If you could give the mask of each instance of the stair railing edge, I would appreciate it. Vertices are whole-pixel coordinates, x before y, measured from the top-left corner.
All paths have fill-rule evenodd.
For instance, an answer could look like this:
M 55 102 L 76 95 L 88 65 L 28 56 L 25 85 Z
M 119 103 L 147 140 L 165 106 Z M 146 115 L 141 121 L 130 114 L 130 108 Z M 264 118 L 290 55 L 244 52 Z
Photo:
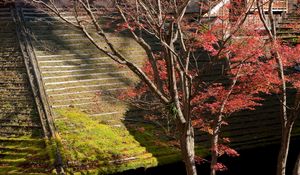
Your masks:
M 17 20 L 15 16 L 15 14 L 13 8 L 10 8 L 12 16 L 13 14 L 13 19 L 16 26 L 15 28 L 18 40 L 18 43 L 20 47 L 22 55 L 24 59 L 24 63 L 26 68 L 26 73 L 28 76 L 28 78 L 30 85 L 34 98 L 36 106 L 39 116 L 39 117 L 44 134 L 44 137 L 47 138 L 48 138 L 48 131 L 46 128 L 46 126 L 43 120 L 44 112 L 41 108 L 41 106 L 40 102 L 38 98 L 37 92 L 35 88 L 34 81 L 32 77 L 32 75 L 30 71 L 29 64 L 27 57 L 28 57 L 26 53 L 24 51 L 24 46 L 21 41 L 21 37 L 19 31 Z
M 54 137 L 55 141 L 55 150 L 56 148 L 55 166 L 57 173 L 61 174 L 65 174 L 63 165 L 62 156 L 59 150 L 58 146 L 56 142 L 56 129 L 53 118 L 53 112 L 49 104 L 49 100 L 44 87 L 40 69 L 39 69 L 37 60 L 30 37 L 28 35 L 28 29 L 24 21 L 24 17 L 21 6 L 19 8 L 17 2 L 14 9 L 11 9 L 16 25 L 16 31 L 24 60 L 26 68 L 26 70 L 30 80 L 30 84 L 34 95 L 36 104 L 38 109 L 39 115 L 44 133 L 45 138 L 49 140 Z

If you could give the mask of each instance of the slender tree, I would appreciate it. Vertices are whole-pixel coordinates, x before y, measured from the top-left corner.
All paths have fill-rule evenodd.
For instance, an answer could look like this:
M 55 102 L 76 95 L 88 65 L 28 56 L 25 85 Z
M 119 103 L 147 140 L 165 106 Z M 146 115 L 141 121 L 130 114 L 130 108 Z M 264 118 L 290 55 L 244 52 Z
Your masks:
M 280 97 L 280 104 L 281 112 L 280 116 L 281 122 L 281 144 L 279 153 L 278 157 L 277 168 L 277 175 L 286 175 L 286 167 L 290 143 L 292 129 L 295 122 L 299 115 L 299 103 L 300 102 L 296 101 L 294 106 L 290 107 L 288 105 L 288 95 L 287 91 L 288 89 L 287 84 L 290 83 L 292 88 L 299 88 L 299 74 L 297 73 L 287 75 L 285 70 L 291 67 L 295 66 L 295 63 L 299 63 L 299 47 L 292 48 L 287 45 L 282 44 L 282 42 L 277 38 L 276 23 L 273 12 L 273 6 L 274 0 L 270 0 L 267 4 L 268 10 L 268 16 L 265 15 L 263 2 L 260 0 L 257 1 L 257 6 L 259 13 L 260 18 L 263 24 L 268 36 L 268 45 L 272 59 L 276 61 L 269 63 L 275 67 L 276 67 L 277 75 L 279 77 L 271 77 L 278 82 L 273 85 L 278 89 Z

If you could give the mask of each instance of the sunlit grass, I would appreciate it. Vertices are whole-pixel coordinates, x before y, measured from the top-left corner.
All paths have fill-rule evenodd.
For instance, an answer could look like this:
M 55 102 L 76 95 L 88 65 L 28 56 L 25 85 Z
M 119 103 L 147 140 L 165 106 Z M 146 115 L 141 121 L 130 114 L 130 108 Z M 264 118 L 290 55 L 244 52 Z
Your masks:
M 123 171 L 127 169 L 132 169 L 142 167 L 149 167 L 157 165 L 157 161 L 151 154 L 147 152 L 145 147 L 142 147 L 128 131 L 124 128 L 116 128 L 103 124 L 98 120 L 93 119 L 86 114 L 76 109 L 62 109 L 55 112 L 64 120 L 56 120 L 56 126 L 59 132 L 61 139 L 61 150 L 65 162 L 72 166 L 76 167 L 74 170 L 70 169 L 70 171 L 78 171 L 78 167 L 82 167 L 80 171 L 86 171 L 89 169 L 97 169 L 92 171 L 105 172 L 112 172 Z

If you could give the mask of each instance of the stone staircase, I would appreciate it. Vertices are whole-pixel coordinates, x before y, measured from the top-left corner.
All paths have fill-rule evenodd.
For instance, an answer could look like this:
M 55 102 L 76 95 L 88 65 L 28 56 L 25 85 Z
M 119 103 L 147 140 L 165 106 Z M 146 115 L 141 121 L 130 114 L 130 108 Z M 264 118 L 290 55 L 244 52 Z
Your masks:
M 300 15 L 295 14 L 291 13 L 292 14 L 287 14 L 285 18 L 283 18 L 282 23 L 281 21 L 278 25 L 277 32 L 278 37 L 281 39 L 285 42 L 293 45 L 298 44 L 300 43 Z
M 105 55 L 96 49 L 84 35 L 78 30 L 73 28 L 61 21 L 56 17 L 52 17 L 47 14 L 31 9 L 23 9 L 24 17 L 27 22 L 27 26 L 32 33 L 32 40 L 38 62 L 42 75 L 43 80 L 49 100 L 53 109 L 73 107 L 79 108 L 83 111 L 93 116 L 98 117 L 121 116 L 125 111 L 124 105 L 118 101 L 116 93 L 125 90 L 134 83 L 135 78 L 129 78 L 134 76 L 126 69 L 116 64 Z M 132 60 L 138 64 L 142 64 L 144 56 L 144 51 L 128 38 L 124 37 L 110 36 L 114 43 L 119 47 L 123 54 L 128 55 L 132 55 Z M 96 37 L 100 44 L 103 40 Z
M 63 111 L 79 111 L 74 115 L 81 115 L 88 118 L 84 121 L 91 120 L 109 127 L 117 133 L 121 132 L 124 138 L 123 144 L 118 142 L 117 138 L 107 138 L 116 144 L 110 146 L 109 150 L 104 149 L 103 153 L 94 153 L 93 157 L 102 157 L 98 163 L 90 161 L 80 161 L 67 156 L 65 162 L 68 170 L 75 172 L 83 171 L 87 168 L 89 172 L 109 171 L 110 173 L 135 168 L 152 166 L 156 159 L 130 135 L 129 141 L 125 140 L 129 133 L 124 123 L 128 106 L 123 102 L 118 99 L 118 95 L 137 82 L 137 78 L 129 71 L 115 63 L 109 58 L 101 52 L 97 50 L 83 34 L 81 31 L 68 25 L 56 17 L 34 8 L 22 8 L 22 12 L 26 26 L 29 32 L 34 51 L 40 71 L 49 103 L 54 113 L 54 122 L 57 126 L 58 131 L 65 146 L 62 151 L 69 153 L 72 142 L 77 142 L 72 138 L 68 138 L 72 133 L 87 132 L 86 125 L 66 131 L 60 125 L 71 127 L 80 124 L 79 120 L 73 123 L 64 116 L 60 115 Z M 110 38 L 123 54 L 130 57 L 129 59 L 139 65 L 143 64 L 145 56 L 144 50 L 128 37 L 123 37 L 111 35 Z M 95 36 L 99 44 L 104 44 L 103 39 Z M 80 152 L 83 148 L 78 145 L 76 152 Z M 73 20 L 71 16 L 68 16 L 68 12 L 64 12 L 68 19 Z M 111 151 L 120 152 L 114 156 Z M 87 129 L 98 128 L 96 126 Z M 100 135 L 97 139 L 101 140 Z M 82 144 L 78 141 L 77 145 Z M 83 158 L 88 159 L 88 156 Z
M 0 9 L 0 62 L 0 174 L 48 174 L 53 168 L 47 150 L 43 132 L 28 78 L 24 62 L 20 48 L 16 32 L 16 27 L 11 12 L 10 8 L 1 8 Z

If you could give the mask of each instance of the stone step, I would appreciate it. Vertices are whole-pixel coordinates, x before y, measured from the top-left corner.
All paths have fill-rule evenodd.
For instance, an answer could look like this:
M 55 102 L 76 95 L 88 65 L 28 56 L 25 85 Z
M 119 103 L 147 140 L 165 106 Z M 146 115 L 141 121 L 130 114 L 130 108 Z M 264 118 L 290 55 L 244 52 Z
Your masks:
M 19 70 L 13 71 L 4 71 L 0 73 L 0 78 L 3 79 L 11 78 L 12 79 L 26 79 L 27 77 L 27 73 L 25 72 L 21 72 L 25 69 L 21 69 L 18 71 Z
M 0 84 L 3 86 L 7 86 L 11 85 L 14 86 L 12 85 L 16 86 L 26 84 L 28 85 L 28 80 L 24 77 L 25 78 L 20 78 L 10 79 L 7 77 L 2 77 L 2 79 L 0 79 Z
M 67 80 L 76 78 L 75 79 L 77 80 L 86 79 L 85 77 L 93 78 L 94 77 L 107 77 L 107 75 L 114 77 L 118 77 L 120 75 L 128 73 L 130 75 L 134 75 L 126 68 L 117 68 L 113 66 L 107 66 L 109 67 L 89 68 L 81 70 L 76 69 L 72 70 L 64 70 L 60 72 L 59 72 L 55 70 L 50 70 L 42 71 L 46 73 L 42 73 L 43 76 L 45 81 L 58 78 L 57 80 L 60 81 L 61 78 L 67 79 Z M 18 89 L 18 87 L 14 88 L 16 89 Z M 13 88 L 16 86 L 11 87 Z
M 11 109 L 19 110 L 28 108 L 31 109 L 35 106 L 32 105 L 35 103 L 31 102 L 27 103 L 28 102 L 24 103 L 6 103 L 8 102 L 4 103 L 3 104 L 0 108 L 0 110 L 3 109 L 10 111 L 8 110 Z
M 1 15 L 5 15 L 10 16 L 11 15 L 11 11 L 9 10 L 2 11 L 1 9 L 0 14 Z
M 91 42 L 87 41 L 86 43 L 64 43 L 55 43 L 49 44 L 42 43 L 38 46 L 35 47 L 35 50 L 38 51 L 47 51 L 49 50 L 50 52 L 54 50 L 59 50 L 68 48 L 77 50 L 81 49 L 80 50 L 88 49 L 86 50 L 92 49 L 97 50 L 96 46 L 94 46 Z M 125 45 L 127 43 L 125 42 L 123 43 L 118 43 L 118 46 L 116 46 L 119 52 L 120 51 L 138 51 L 138 50 L 142 53 L 144 53 L 143 50 L 139 50 L 141 47 L 136 45 L 130 46 L 129 44 Z M 100 41 L 98 43 L 99 46 L 108 48 L 107 47 L 107 45 Z
M 233 116 L 226 119 L 225 120 L 230 122 L 230 124 L 235 125 L 243 122 L 245 124 L 257 121 L 257 120 L 253 115 L 249 115 L 245 114 L 246 115 L 241 114 L 240 116 Z M 262 111 L 261 113 L 255 113 L 255 115 L 264 116 L 263 119 L 264 120 L 271 120 L 275 122 L 279 122 L 275 119 L 278 119 L 277 115 L 279 114 L 279 111 L 275 109 L 275 110 Z
M 75 41 L 75 39 L 85 41 L 89 41 L 85 36 L 83 32 L 80 30 L 76 28 L 68 27 L 70 26 L 65 26 L 65 28 L 57 28 L 54 26 L 37 26 L 33 28 L 31 28 L 31 32 L 33 33 L 35 37 L 40 38 L 44 38 L 44 40 L 42 41 L 34 41 L 38 43 L 40 42 L 44 42 L 48 43 L 55 42 L 59 42 L 60 40 L 61 39 L 57 36 L 78 36 L 78 38 L 74 38 Z M 90 28 L 89 32 L 93 33 L 96 31 L 91 29 Z M 40 30 L 41 28 L 45 30 Z M 98 35 L 94 35 L 92 36 L 96 36 Z M 66 42 L 68 42 L 67 40 Z M 79 37 L 80 36 L 82 37 Z
M 8 124 L 4 125 L 0 125 L 0 133 L 1 137 L 13 137 L 30 136 L 38 136 L 42 137 L 43 135 L 43 131 L 41 127 L 40 126 L 22 125 L 11 125 Z
M 38 148 L 30 147 L 21 148 L 17 146 L 0 146 L 0 153 L 30 153 L 32 154 L 37 153 L 43 151 L 43 149 L 42 148 Z
M 15 57 L 8 56 L 10 57 L 0 57 L 0 60 L 1 64 L 8 62 L 23 62 L 23 61 L 20 55 L 18 58 L 17 56 Z
M 2 29 L 2 31 L 8 30 L 8 31 L 13 29 L 8 28 L 11 27 L 15 26 L 15 22 L 11 20 L 1 20 L 0 23 L 1 26 L 3 26 Z
M 4 79 L 0 80 L 0 87 L 2 88 L 6 88 L 4 87 L 9 88 L 9 87 L 13 88 L 20 88 L 18 87 L 22 88 L 27 87 L 29 90 L 29 87 L 28 80 L 24 79 L 8 79 L 6 76 L 5 78 L 7 79 L 2 78 Z
M 0 44 L 2 48 L 0 50 L 2 52 L 8 51 L 12 49 L 13 50 L 16 48 L 14 47 L 19 47 L 19 43 L 14 42 L 6 43 L 8 42 L 4 43 L 3 40 Z
M 74 108 L 74 107 L 82 109 L 89 109 L 87 110 L 94 109 L 92 108 L 98 109 L 98 106 L 101 104 L 105 103 L 118 102 L 116 101 L 111 101 L 99 103 L 100 102 L 87 101 L 89 102 L 81 102 L 75 103 L 59 104 L 54 104 L 50 106 L 54 109 L 63 108 Z M 107 112 L 106 110 L 105 112 Z
M 117 73 L 102 74 L 96 75 L 98 74 L 82 76 L 78 77 L 69 77 L 63 78 L 65 77 L 58 78 L 60 77 L 55 78 L 47 79 L 44 80 L 45 84 L 46 85 L 63 84 L 74 83 L 78 86 L 79 84 L 76 83 L 81 82 L 93 82 L 98 80 L 102 80 L 108 82 L 110 82 L 107 80 L 114 80 L 118 79 L 119 81 L 124 82 L 130 84 L 134 83 L 137 79 L 136 78 L 133 74 L 124 72 L 115 72 Z M 131 77 L 127 76 L 124 75 L 131 75 Z
M 41 31 L 37 27 L 37 30 L 32 30 L 33 33 L 36 38 L 41 40 L 34 40 L 34 43 L 39 44 L 46 44 L 50 45 L 59 44 L 75 44 L 74 42 L 89 43 L 91 43 L 90 42 L 86 36 L 80 31 L 74 30 L 62 30 L 58 29 L 54 30 L 47 30 Z M 128 45 L 127 46 L 136 44 L 132 38 L 128 37 L 124 37 L 112 35 L 108 35 L 109 40 L 113 43 L 113 44 L 123 46 L 121 45 L 125 43 Z M 98 41 L 98 43 L 104 42 L 104 39 L 96 34 L 95 31 L 90 30 L 90 35 L 96 38 L 96 41 Z
M 224 126 L 226 127 L 223 128 L 224 132 L 230 132 L 230 134 L 235 133 L 234 135 L 239 135 L 239 133 L 238 132 L 242 130 L 248 131 L 248 132 L 252 130 L 252 131 L 256 132 L 258 129 L 263 128 L 267 128 L 271 126 L 275 127 L 277 126 L 278 128 L 280 124 L 278 120 L 275 119 L 277 119 L 276 115 L 273 115 L 273 118 L 272 116 L 266 119 L 261 119 L 259 124 L 258 126 L 257 121 L 245 121 L 236 123 L 232 123 L 230 124 L 235 124 L 228 127 Z
M 46 76 L 43 78 L 46 82 L 48 80 L 52 80 L 54 79 L 59 81 L 61 79 L 74 79 L 72 78 L 80 79 L 84 79 L 86 77 L 100 77 L 113 76 L 117 75 L 116 76 L 124 74 L 128 74 L 130 72 L 127 70 L 122 70 L 124 71 L 107 72 L 93 73 L 89 73 L 73 74 L 66 75 L 52 76 Z
M 104 101 L 106 102 L 110 101 L 114 101 L 119 100 L 115 97 L 111 96 L 107 95 L 107 96 L 102 95 L 101 98 L 99 95 L 95 94 L 91 94 L 90 96 L 80 97 L 74 97 L 70 98 L 68 95 L 69 98 L 52 98 L 52 104 L 53 106 L 70 105 L 83 103 L 87 103 L 92 102 L 100 104 L 104 102 Z
M 36 138 L 32 137 L 33 138 L 28 137 L 18 138 L 10 138 L 0 137 L 0 146 L 3 147 L 9 147 L 26 148 L 37 148 L 44 147 L 45 145 L 45 143 L 43 139 Z
M 94 48 L 85 48 L 79 49 L 75 48 L 74 51 L 72 48 L 68 48 L 72 50 L 61 50 L 63 49 L 55 50 L 46 50 L 48 51 L 35 50 L 36 55 L 41 56 L 46 55 L 63 54 L 72 54 L 85 55 L 91 53 L 95 54 L 96 53 L 98 55 L 107 56 L 99 50 L 98 50 Z M 137 54 L 141 54 L 145 52 L 142 50 L 129 50 L 123 49 L 125 50 L 120 49 L 119 51 L 125 56 L 129 56 L 132 57 L 132 55 Z M 65 49 L 67 48 L 62 48 Z
M 27 158 L 25 157 L 29 154 L 28 153 L 24 153 L 12 152 L 6 153 L 8 152 L 0 152 L 0 160 L 4 160 L 8 158 L 13 159 L 14 159 Z
M 67 40 L 73 40 L 77 39 L 77 40 L 81 39 L 82 40 L 84 39 L 88 41 L 88 40 L 81 32 L 77 32 L 71 33 L 73 32 L 67 33 L 50 34 L 52 33 L 52 31 L 46 28 L 40 27 L 36 29 L 39 30 L 45 30 L 49 32 L 48 34 L 46 33 L 43 34 L 43 33 L 40 34 L 36 32 L 34 34 L 33 32 L 32 40 L 39 43 L 46 43 L 47 45 L 47 41 L 49 42 L 51 41 L 56 42 L 63 43 L 64 41 L 68 43 Z M 91 36 L 97 37 L 99 37 L 98 36 L 94 34 Z M 61 29 L 64 30 L 71 30 L 69 29 Z
M 281 24 L 283 25 L 279 25 L 277 28 L 281 30 L 298 30 L 300 27 L 300 25 L 290 24 L 283 24 L 285 25 Z
M 8 7 L 1 7 L 0 10 L 0 12 L 10 12 L 10 8 Z
M 46 66 L 51 66 L 68 65 L 72 65 L 89 64 L 101 63 L 112 64 L 117 64 L 117 63 L 108 57 L 94 57 L 88 58 L 90 57 L 86 57 L 82 56 L 84 57 L 72 59 L 68 58 L 62 59 L 64 58 L 53 60 L 39 60 L 39 65 L 40 63 L 41 67 Z M 138 57 L 135 58 L 138 59 Z
M 93 53 L 79 54 L 81 55 L 74 53 L 70 53 L 72 54 L 57 54 L 41 55 L 37 55 L 37 59 L 40 61 L 62 60 L 66 60 L 79 59 L 90 59 L 97 58 L 106 59 L 110 59 L 106 56 L 100 56 L 104 54 L 100 53 Z
M 244 133 L 244 135 L 235 136 L 235 138 L 231 138 L 231 142 L 232 144 L 237 143 L 242 143 L 251 141 L 257 144 L 261 143 L 260 142 L 260 139 L 267 138 L 273 138 L 273 139 L 277 137 L 279 138 L 280 136 L 280 129 L 276 127 L 277 128 L 272 128 L 272 127 L 264 130 L 258 131 L 251 133 Z
M 27 74 L 23 72 L 20 72 L 24 69 L 19 70 L 21 71 L 8 71 L 1 73 L 0 74 L 0 78 L 4 80 L 10 79 L 14 80 L 27 79 Z
M 98 165 L 95 167 L 90 167 L 90 165 L 82 165 L 88 167 L 89 167 L 88 173 L 89 172 L 93 174 L 101 174 L 102 170 L 98 168 L 97 169 L 98 166 L 101 167 L 105 167 L 105 171 L 107 169 L 109 169 L 113 171 L 117 171 L 124 168 L 123 166 L 128 167 L 126 166 L 130 167 L 133 165 L 135 168 L 138 164 L 138 166 L 145 167 L 149 167 L 153 166 L 153 162 L 156 162 L 156 159 L 152 154 L 148 153 L 143 153 L 145 154 L 119 159 L 117 159 L 108 163 L 104 164 L 102 163 Z M 81 168 L 80 164 L 82 164 L 83 163 L 78 163 L 73 166 L 75 167 L 71 167 L 73 171 L 77 172 L 81 172 Z M 123 170 L 128 170 L 131 168 L 126 168 Z
M 78 64 L 78 61 L 80 64 L 80 62 L 84 63 L 92 61 L 96 61 L 107 62 L 111 60 L 109 57 L 98 57 L 84 58 L 86 57 L 82 58 L 74 57 L 75 58 L 70 57 L 64 58 L 66 57 L 60 57 L 62 58 L 50 59 L 52 58 L 48 59 L 39 59 L 39 63 L 42 65 L 45 64 L 49 65 L 47 64 L 60 63 L 73 63 L 74 61 L 74 64 Z M 113 62 L 115 61 L 110 61 Z
M 0 38 L 5 38 L 9 40 L 15 39 L 13 40 L 17 41 L 15 37 L 16 35 L 17 34 L 13 31 L 4 31 L 6 32 L 2 31 L 0 33 Z
M 112 94 L 100 94 L 104 92 L 98 91 L 84 91 L 86 92 L 79 93 L 65 94 L 53 96 L 49 96 L 50 99 L 53 105 L 59 105 L 72 104 L 72 102 L 80 103 L 97 102 L 103 100 L 109 101 L 110 100 L 117 100 L 117 98 Z
M 33 130 L 29 129 L 31 130 L 26 130 L 22 128 L 23 129 L 19 128 L 13 128 L 16 130 L 6 130 L 8 131 L 1 129 L 0 132 L 0 137 L 13 138 L 17 138 L 26 136 L 35 137 L 43 137 L 43 131 L 41 130 L 36 130 L 38 129 Z
M 112 102 L 107 102 L 99 104 L 100 103 L 95 102 L 83 103 L 75 105 L 71 105 L 67 106 L 68 105 L 62 106 L 64 105 L 58 106 L 52 106 L 55 108 L 62 108 L 66 109 L 70 108 L 71 109 L 75 107 L 76 107 L 82 111 L 89 114 L 103 114 L 112 113 L 116 112 L 125 113 L 126 109 L 126 105 L 123 103 L 119 101 L 110 101 Z
M 6 64 L 8 63 L 0 65 L 0 69 L 13 69 L 24 68 L 24 65 L 20 63 L 21 64 L 17 64 L 11 63 L 13 64 Z
M 95 73 L 108 72 L 112 72 L 110 71 L 114 69 L 114 67 L 101 67 L 97 68 L 93 68 L 81 69 L 77 69 L 61 70 L 44 70 L 42 74 L 42 75 L 46 77 L 66 75 L 71 75 L 84 74 L 82 73 L 89 74 Z M 120 68 L 120 70 L 127 70 L 124 68 Z
M 238 133 L 240 135 L 233 135 L 237 133 L 237 132 L 227 133 L 223 135 L 226 137 L 230 137 L 231 134 L 231 142 L 234 143 L 238 143 L 249 142 L 247 141 L 256 139 L 259 140 L 259 139 L 267 137 L 272 138 L 280 137 L 280 127 L 272 127 L 268 126 L 268 128 L 266 128 L 259 130 L 254 130 L 244 131 L 242 135 L 242 133 Z
M 116 77 L 102 78 L 93 78 L 77 80 L 68 80 L 64 81 L 48 82 L 44 84 L 48 87 L 57 86 L 68 87 L 75 85 L 78 85 L 78 83 L 92 84 L 103 83 L 108 83 L 112 81 L 118 82 L 118 80 L 120 80 L 129 82 L 129 79 L 121 76 L 114 76 Z
M 105 55 L 102 52 L 94 49 L 89 48 L 91 49 L 77 50 L 60 50 L 44 51 L 39 51 L 37 50 L 35 51 L 36 55 L 40 56 L 43 55 L 47 55 L 62 54 L 76 54 L 80 55 L 82 54 L 86 55 L 84 54 L 90 54 L 88 53 L 94 52 L 98 54 L 102 54 Z
M 62 28 L 66 27 L 70 28 L 74 28 L 74 26 L 65 22 L 65 21 L 58 19 L 51 19 L 35 18 L 31 18 L 33 19 L 29 19 L 25 20 L 28 26 L 32 27 L 30 28 L 36 27 L 50 26 L 54 25 L 59 27 L 57 28 Z M 76 21 L 72 20 L 69 21 L 75 24 L 77 23 Z M 40 26 L 39 25 L 40 23 Z
M 0 172 L 6 173 L 4 174 L 7 175 L 25 175 L 23 174 L 30 175 L 46 175 L 50 173 L 34 172 L 36 173 L 32 172 L 27 172 L 22 168 L 18 168 L 14 166 L 8 166 L 10 165 L 1 166 L 0 164 Z
M 15 46 L 11 47 L 2 47 L 0 48 L 0 52 L 7 52 L 9 53 L 14 52 L 19 52 L 18 48 L 17 50 Z M 21 53 L 20 54 L 21 56 Z
M 120 70 L 117 68 L 122 67 L 121 71 L 126 70 L 124 66 L 121 66 L 110 60 L 104 61 L 99 60 L 93 61 L 88 61 L 84 62 L 82 59 L 82 61 L 76 62 L 54 63 L 41 64 L 40 69 L 42 70 L 42 74 L 47 76 L 52 74 L 55 75 L 65 75 L 57 72 L 60 70 L 64 72 L 68 75 L 72 75 L 72 71 L 77 76 L 78 74 L 91 73 L 96 72 L 94 73 L 101 72 L 112 72 Z M 137 65 L 135 66 L 142 66 L 143 61 L 137 60 L 139 61 L 131 61 Z M 107 71 L 108 68 L 112 69 L 110 70 L 112 71 Z M 79 71 L 79 70 L 83 70 L 84 71 Z M 85 70 L 87 71 L 85 73 L 84 69 Z
M 300 24 L 300 21 L 299 20 L 300 18 L 287 18 L 288 19 L 283 19 L 282 21 L 278 23 L 279 25 L 284 24 Z
M 1 45 L 6 44 L 14 45 L 17 46 L 19 44 L 17 39 L 13 37 L 12 38 L 6 37 L 4 38 L 0 41 L 0 43 Z M 0 28 L 0 32 L 1 34 L 1 30 Z
M 5 85 L 3 84 L 1 85 L 0 86 L 3 91 L 9 91 L 9 92 L 13 91 L 22 92 L 27 91 L 31 88 L 27 86 L 14 86 L 10 84 Z M 1 93 L 1 89 L 0 91 Z
M 39 16 L 44 17 L 54 16 L 56 15 L 52 12 L 49 12 L 49 10 L 46 14 L 45 11 L 36 11 L 40 9 L 33 9 L 29 10 L 29 9 L 24 10 L 24 9 L 23 7 L 23 12 L 24 16 L 29 17 L 27 16 L 32 17 L 41 17 Z M 73 15 L 73 12 L 64 11 L 64 9 L 61 13 L 61 15 L 69 15 L 69 16 Z
M 38 114 L 36 112 L 36 111 L 28 109 L 26 110 L 7 110 L 1 111 L 0 116 L 0 117 L 3 116 L 1 117 L 6 116 L 4 117 L 11 116 L 29 116 Z
M 22 108 L 22 110 L 28 108 L 28 110 L 33 110 L 34 108 L 34 101 L 30 101 L 21 103 L 11 102 L 4 102 L 0 108 L 0 110 L 3 109 L 5 109 L 9 111 L 9 109 L 21 110 Z M 4 112 L 6 111 L 1 111 Z
M 33 93 L 29 90 L 18 90 L 20 91 L 10 90 L 12 91 L 6 90 L 6 91 L 1 89 L 0 92 L 0 96 L 2 96 L 6 97 L 11 95 L 18 96 L 31 96 L 32 94 Z
M 4 49 L 3 47 L 0 53 L 0 61 L 13 61 L 11 62 L 18 60 L 20 61 L 23 60 L 22 57 L 22 53 L 17 50 L 7 51 L 9 50 L 4 50 Z M 14 49 L 13 47 L 12 49 Z
M 287 39 L 300 38 L 300 36 L 295 35 L 291 34 L 289 35 L 279 36 L 280 39 Z
M 277 33 L 281 35 L 295 35 L 299 34 L 300 28 L 299 30 L 297 29 L 292 29 L 294 28 L 288 29 L 283 29 L 279 28 L 281 29 L 277 29 Z
M 2 90 L 6 91 L 13 90 L 22 90 L 26 89 L 28 90 L 30 89 L 29 80 L 28 81 L 27 77 L 23 77 L 19 76 L 20 77 L 13 77 L 12 75 L 10 79 L 9 76 L 1 76 L 0 83 L 0 87 L 1 87 L 0 91 Z
M 32 95 L 31 93 L 23 94 L 25 93 L 20 93 L 16 94 L 1 94 L 1 100 L 0 100 L 4 105 L 4 103 L 13 104 L 12 101 L 12 99 L 16 99 L 16 102 L 25 103 L 31 103 L 33 102 Z
M 54 94 L 58 94 L 66 92 L 78 91 L 91 90 L 104 90 L 108 88 L 125 87 L 126 85 L 126 84 L 122 82 L 117 82 L 119 83 L 109 83 L 105 84 L 89 85 L 81 85 L 70 87 L 62 87 L 58 88 L 48 89 L 45 91 L 50 95 Z
M 28 22 L 37 22 L 44 21 L 49 22 L 47 21 L 52 22 L 64 22 L 61 18 L 55 15 L 56 16 L 50 16 L 46 14 L 43 16 L 30 16 L 28 15 L 24 16 L 25 21 Z M 77 22 L 75 16 L 63 16 L 65 20 L 66 18 L 68 21 L 76 23 Z M 91 21 L 91 19 L 87 16 L 79 16 L 78 19 L 81 20 Z M 9 18 L 8 16 L 7 18 Z
M 33 117 L 29 119 L 27 115 L 25 119 L 23 119 L 20 117 L 14 117 L 16 116 L 10 117 L 6 117 L 2 118 L 0 115 L 0 122 L 4 124 L 2 125 L 8 124 L 16 126 L 20 125 L 21 126 L 34 126 L 39 127 L 41 126 L 37 125 L 37 121 L 39 121 L 39 118 L 37 117 L 33 118 Z
M 33 99 L 30 101 L 19 102 L 11 101 L 6 101 L 2 103 L 1 104 L 0 109 L 3 108 L 10 109 L 8 108 L 21 109 L 27 108 L 32 109 L 34 108 L 33 104 L 34 106 L 34 101 Z M 32 96 L 27 96 L 30 97 Z M 4 98 L 3 101 L 5 100 Z
M 82 107 L 86 107 L 87 105 L 94 106 L 98 106 L 102 104 L 112 103 L 117 102 L 119 102 L 119 100 L 114 98 L 106 98 L 108 99 L 94 100 L 95 99 L 79 101 L 78 100 L 60 101 L 60 103 L 59 103 L 54 100 L 53 99 L 53 104 L 51 106 L 54 108 L 60 108 L 73 107 L 77 107 L 81 108 Z M 81 98 L 76 98 L 79 99 Z
M 11 166 L 15 166 L 26 162 L 26 159 L 24 158 L 20 158 L 22 159 L 0 159 L 0 165 Z
M 0 16 L 0 20 L 13 20 L 13 17 L 9 16 Z
M 265 137 L 250 139 L 244 142 L 237 143 L 239 142 L 230 143 L 231 147 L 236 149 L 237 150 L 244 150 L 248 149 L 255 148 L 255 145 L 261 145 L 261 146 L 273 144 L 278 144 L 278 143 L 280 139 L 278 136 L 273 137 L 265 136 Z
M 37 119 L 38 117 L 38 113 L 36 111 L 32 110 L 28 110 L 26 111 L 7 111 L 0 113 L 0 118 L 3 119 L 11 119 L 26 120 L 30 120 Z
M 15 96 L 12 94 L 13 95 L 5 96 L 1 96 L 0 101 L 0 103 L 5 103 L 3 102 L 10 103 L 27 103 L 31 101 L 32 101 L 32 97 L 30 96 Z
M 68 74 L 72 74 L 72 72 L 75 74 L 81 74 L 86 71 L 83 70 L 86 70 L 87 72 L 85 73 L 95 72 L 93 71 L 100 72 L 109 72 L 108 69 L 109 69 L 113 70 L 111 71 L 118 70 L 119 67 L 121 67 L 121 70 L 127 70 L 129 69 L 124 69 L 124 67 L 120 66 L 117 64 L 113 62 L 107 61 L 108 62 L 92 61 L 87 61 L 85 64 L 83 60 L 82 62 L 69 62 L 68 64 L 58 63 L 48 64 L 41 66 L 40 67 L 41 70 L 43 75 L 47 76 L 52 73 L 60 75 L 61 74 L 64 72 Z M 137 61 L 131 61 L 134 63 L 139 67 L 141 67 L 144 61 L 143 60 L 139 60 Z M 59 72 L 60 69 L 63 72 Z M 81 70 L 82 70 L 84 71 L 80 71 Z
M 80 97 L 85 96 L 87 94 L 91 95 L 96 94 L 110 94 L 117 93 L 119 91 L 123 91 L 127 89 L 126 87 L 119 87 L 115 88 L 110 88 L 103 90 L 96 89 L 94 90 L 84 90 L 80 91 L 66 92 L 55 94 L 49 94 L 49 97 L 52 98 L 58 98 L 64 96 L 64 97 L 69 96 L 69 98 Z

